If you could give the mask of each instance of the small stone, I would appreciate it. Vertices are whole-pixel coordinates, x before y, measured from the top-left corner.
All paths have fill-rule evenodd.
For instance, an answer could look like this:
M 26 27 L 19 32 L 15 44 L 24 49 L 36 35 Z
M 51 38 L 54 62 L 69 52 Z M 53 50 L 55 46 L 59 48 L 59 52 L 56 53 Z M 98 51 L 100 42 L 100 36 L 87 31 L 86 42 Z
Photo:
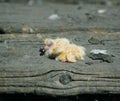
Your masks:
M 29 31 L 30 34 L 33 34 L 34 32 L 33 28 L 30 28 Z
M 49 16 L 48 19 L 51 20 L 55 20 L 60 19 L 60 16 L 57 14 L 53 14 Z
M 100 14 L 102 14 L 106 12 L 106 9 L 99 9 L 97 12 Z
M 105 54 L 100 54 L 102 53 L 97 54 L 91 53 L 87 56 L 90 58 L 94 60 L 101 60 L 103 62 L 112 63 L 113 61 L 113 55 Z

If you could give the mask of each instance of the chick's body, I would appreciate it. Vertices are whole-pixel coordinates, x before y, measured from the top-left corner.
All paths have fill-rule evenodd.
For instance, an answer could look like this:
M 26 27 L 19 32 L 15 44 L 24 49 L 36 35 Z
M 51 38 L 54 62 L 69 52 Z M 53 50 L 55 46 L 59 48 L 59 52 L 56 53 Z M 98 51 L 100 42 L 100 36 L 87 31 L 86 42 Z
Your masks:
M 58 38 L 54 40 L 52 40 L 53 44 L 48 48 L 46 52 L 46 56 L 49 56 L 47 57 L 52 56 L 56 56 L 54 57 L 56 61 L 57 60 L 65 62 L 76 62 L 76 60 L 84 60 L 85 50 L 85 48 L 81 46 L 78 46 L 74 44 L 70 44 L 69 40 L 65 38 Z M 51 42 L 49 38 L 49 41 L 47 38 L 45 42 L 48 42 L 45 44 L 47 45 L 47 43 L 52 43 Z
M 68 46 L 64 47 L 64 49 L 59 56 L 56 57 L 56 60 L 59 60 L 65 62 L 76 62 L 76 60 L 84 60 L 85 51 L 84 53 L 85 49 L 85 48 L 81 46 L 78 46 L 74 44 L 69 44 Z

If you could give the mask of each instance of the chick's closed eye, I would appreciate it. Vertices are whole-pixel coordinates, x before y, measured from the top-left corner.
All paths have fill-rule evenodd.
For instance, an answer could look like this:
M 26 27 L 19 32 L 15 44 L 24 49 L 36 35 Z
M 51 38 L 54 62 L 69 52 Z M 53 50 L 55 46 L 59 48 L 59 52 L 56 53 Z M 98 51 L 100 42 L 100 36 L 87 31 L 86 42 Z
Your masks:
M 50 39 L 48 38 L 44 40 L 44 44 L 50 46 L 53 44 L 53 39 Z
M 52 46 L 53 44 L 53 42 L 51 41 L 50 42 L 49 41 L 47 45 L 49 46 Z

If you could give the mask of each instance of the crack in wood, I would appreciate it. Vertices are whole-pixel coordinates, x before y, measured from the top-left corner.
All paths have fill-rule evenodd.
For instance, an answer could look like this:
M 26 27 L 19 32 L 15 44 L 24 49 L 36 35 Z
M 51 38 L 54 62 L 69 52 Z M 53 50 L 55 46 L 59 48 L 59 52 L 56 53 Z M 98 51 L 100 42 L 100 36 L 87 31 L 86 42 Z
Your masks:
M 102 78 L 106 79 L 104 78 L 109 79 L 116 79 L 117 81 L 117 78 L 120 82 L 120 77 L 115 77 L 117 76 L 111 77 L 106 77 L 108 76 L 104 77 L 99 77 L 97 78 Z
M 93 85 L 82 85 L 72 86 L 74 87 L 70 86 L 72 87 L 66 87 L 68 86 L 61 88 L 62 87 L 57 88 L 59 87 L 56 87 L 52 86 L 54 87 L 47 86 L 33 85 L 34 86 L 26 85 L 27 86 L 21 85 L 5 85 L 7 86 L 3 85 L 0 85 L 0 87 L 9 87 L 7 88 L 14 87 L 35 87 L 36 88 L 37 87 L 42 88 L 46 88 L 54 90 L 54 89 L 61 90 L 65 90 L 74 89 L 79 88 L 77 89 L 84 87 L 89 87 L 87 88 L 95 87 L 99 87 L 97 88 L 102 87 L 106 87 L 107 88 L 112 87 L 116 88 L 120 87 L 120 86 L 119 86 L 113 85 L 115 86 L 111 85 L 106 85 L 108 86 L 104 85 L 95 85 L 97 86 Z
M 29 72 L 29 75 L 25 72 L 25 74 L 24 74 L 24 70 L 23 73 L 21 72 L 20 72 L 22 75 L 18 75 L 17 77 L 16 75 L 12 73 L 12 75 L 9 75 L 7 74 L 7 71 L 5 72 L 5 71 L 2 71 L 2 75 L 0 75 L 0 78 L 21 78 L 21 77 L 39 77 L 40 76 L 46 75 L 53 72 L 63 72 L 63 73 L 66 72 L 67 73 L 68 72 L 68 73 L 79 74 L 79 75 L 97 75 L 92 73 L 78 73 L 79 72 L 69 71 L 69 70 L 51 70 L 41 74 L 39 74 L 39 72 L 37 74 L 32 74 L 32 73 L 37 73 L 35 71 L 34 72 L 32 71 L 32 73 L 30 73 L 30 71 L 26 71 Z M 14 71 L 15 73 L 19 74 L 17 71 Z M 3 74 L 5 73 L 6 75 Z M 11 73 L 12 71 L 10 71 Z M 26 76 L 25 74 L 27 74 Z M 39 70 L 38 70 L 39 71 Z M 24 74 L 24 75 L 23 74 Z M 7 75 L 8 75 L 8 76 Z

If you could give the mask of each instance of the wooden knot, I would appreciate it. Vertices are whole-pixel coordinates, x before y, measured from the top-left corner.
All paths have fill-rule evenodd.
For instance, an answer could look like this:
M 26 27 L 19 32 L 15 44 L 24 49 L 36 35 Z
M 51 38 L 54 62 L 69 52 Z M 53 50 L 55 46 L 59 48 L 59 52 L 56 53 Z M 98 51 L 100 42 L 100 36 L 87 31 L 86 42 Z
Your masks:
M 68 74 L 62 74 L 59 79 L 60 83 L 63 83 L 61 84 L 65 85 L 72 81 L 72 79 L 70 75 Z

